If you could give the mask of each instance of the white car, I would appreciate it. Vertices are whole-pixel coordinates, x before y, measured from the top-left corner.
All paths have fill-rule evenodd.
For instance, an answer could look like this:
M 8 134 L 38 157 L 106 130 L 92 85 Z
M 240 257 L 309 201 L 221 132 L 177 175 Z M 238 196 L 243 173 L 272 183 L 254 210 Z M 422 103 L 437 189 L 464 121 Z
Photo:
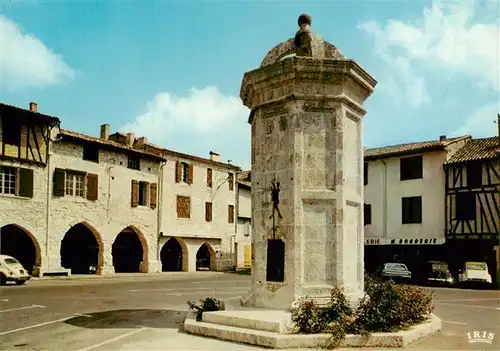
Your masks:
M 13 257 L 6 255 L 0 255 L 0 285 L 5 285 L 7 282 L 12 281 L 19 285 L 21 285 L 31 278 L 31 277 L 27 270 L 23 267 L 21 263 Z
M 381 276 L 386 279 L 395 280 L 406 281 L 410 281 L 412 277 L 411 271 L 407 267 L 404 263 L 385 263 L 382 269 Z
M 488 265 L 484 262 L 465 262 L 464 269 L 459 270 L 459 283 L 463 284 L 466 283 L 483 283 L 492 284 L 492 278 L 488 271 Z

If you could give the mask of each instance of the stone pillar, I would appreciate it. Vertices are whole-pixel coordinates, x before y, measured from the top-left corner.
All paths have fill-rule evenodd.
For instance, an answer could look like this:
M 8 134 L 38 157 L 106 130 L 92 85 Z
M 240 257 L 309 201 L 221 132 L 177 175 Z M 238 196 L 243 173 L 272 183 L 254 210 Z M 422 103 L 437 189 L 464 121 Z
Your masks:
M 261 67 L 244 75 L 240 96 L 244 104 L 251 109 L 250 120 L 252 135 L 252 286 L 250 295 L 244 299 L 243 305 L 255 307 L 289 309 L 299 297 L 310 296 L 322 302 L 329 298 L 331 287 L 342 285 L 354 305 L 362 295 L 364 286 L 363 166 L 362 119 L 366 112 L 362 104 L 373 91 L 376 81 L 354 61 L 346 59 L 332 44 L 324 41 L 319 35 L 309 32 L 310 17 L 299 17 L 300 30 L 295 37 L 273 48 L 262 62 Z M 267 270 L 280 271 L 280 247 L 268 254 L 269 239 L 274 237 L 284 242 L 284 277 L 268 275 Z M 296 53 L 295 57 L 281 58 Z M 279 199 L 277 190 L 279 181 Z

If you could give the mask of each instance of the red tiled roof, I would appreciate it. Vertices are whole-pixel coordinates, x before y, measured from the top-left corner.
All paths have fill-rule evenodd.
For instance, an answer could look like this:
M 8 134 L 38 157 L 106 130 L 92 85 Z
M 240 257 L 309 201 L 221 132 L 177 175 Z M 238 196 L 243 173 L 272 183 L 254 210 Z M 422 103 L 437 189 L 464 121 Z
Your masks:
M 105 140 L 100 138 L 89 136 L 84 134 L 69 130 L 65 129 L 60 129 L 60 135 L 67 138 L 81 140 L 106 146 L 111 148 L 138 153 L 152 157 L 157 159 L 166 160 L 166 158 L 162 155 L 161 151 L 155 152 L 148 151 L 139 149 L 132 147 L 127 146 L 117 142 L 110 140 Z
M 452 164 L 480 160 L 492 159 L 500 156 L 500 137 L 490 137 L 488 138 L 473 139 L 469 141 L 453 155 L 450 159 L 445 162 L 445 164 Z
M 408 155 L 431 151 L 444 150 L 448 144 L 467 138 L 472 138 L 468 135 L 454 138 L 448 138 L 441 140 L 426 141 L 393 145 L 375 148 L 369 148 L 364 150 L 364 160 L 367 161 L 384 158 Z

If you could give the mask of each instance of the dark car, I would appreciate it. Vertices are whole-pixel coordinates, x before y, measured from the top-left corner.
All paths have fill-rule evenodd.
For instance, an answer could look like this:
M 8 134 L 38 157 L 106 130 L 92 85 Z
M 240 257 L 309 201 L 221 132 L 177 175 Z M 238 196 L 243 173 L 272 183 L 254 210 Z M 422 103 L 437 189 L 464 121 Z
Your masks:
M 455 283 L 455 280 L 452 275 L 450 271 L 447 263 L 442 261 L 428 261 L 426 263 L 425 270 L 427 277 L 426 283 L 430 285 L 451 285 Z
M 384 279 L 392 280 L 398 282 L 403 282 L 410 283 L 412 276 L 411 272 L 404 263 L 389 262 L 384 264 L 381 268 L 380 276 Z

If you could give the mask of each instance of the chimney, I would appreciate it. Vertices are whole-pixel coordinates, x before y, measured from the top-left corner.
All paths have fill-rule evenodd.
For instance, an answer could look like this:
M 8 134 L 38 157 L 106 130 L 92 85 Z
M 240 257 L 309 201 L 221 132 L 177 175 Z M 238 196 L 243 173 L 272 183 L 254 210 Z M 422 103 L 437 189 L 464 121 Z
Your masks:
M 144 148 L 147 143 L 147 138 L 143 136 L 137 139 L 137 146 L 143 148 Z
M 214 161 L 219 162 L 219 160 L 220 154 L 212 151 L 211 150 L 209 154 L 210 156 L 210 160 Z
M 440 135 L 439 140 L 439 141 L 443 141 L 447 139 L 446 135 Z
M 110 129 L 110 125 L 108 124 L 102 124 L 100 127 L 100 138 L 104 140 L 108 140 L 109 139 Z
M 126 146 L 131 147 L 133 147 L 135 139 L 135 133 L 127 133 L 126 140 Z
M 30 102 L 29 107 L 30 111 L 33 112 L 38 112 L 38 108 L 37 103 L 33 102 Z

